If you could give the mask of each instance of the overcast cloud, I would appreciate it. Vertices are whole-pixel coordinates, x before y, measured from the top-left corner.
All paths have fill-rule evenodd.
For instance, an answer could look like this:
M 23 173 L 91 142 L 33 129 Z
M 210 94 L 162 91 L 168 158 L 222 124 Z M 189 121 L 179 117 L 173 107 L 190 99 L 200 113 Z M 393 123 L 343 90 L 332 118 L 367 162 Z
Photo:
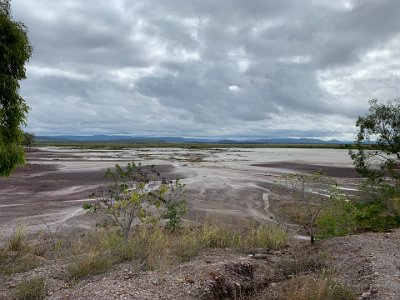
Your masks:
M 27 67 L 28 79 L 23 82 L 21 92 L 31 108 L 29 115 L 28 130 L 40 135 L 55 134 L 121 134 L 183 136 L 273 136 L 353 139 L 355 119 L 366 112 L 369 99 L 375 98 L 384 101 L 400 96 L 400 1 L 396 0 L 325 0 L 285 0 L 220 0 L 136 0 L 71 0 L 65 1 L 43 0 L 37 1 L 11 0 L 14 18 L 22 21 L 27 25 L 35 53 Z

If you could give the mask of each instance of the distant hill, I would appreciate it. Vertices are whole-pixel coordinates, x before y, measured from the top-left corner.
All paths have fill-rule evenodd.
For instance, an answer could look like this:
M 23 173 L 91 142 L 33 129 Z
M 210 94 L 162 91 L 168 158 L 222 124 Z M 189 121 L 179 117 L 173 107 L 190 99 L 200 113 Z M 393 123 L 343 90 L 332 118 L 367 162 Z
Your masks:
M 318 139 L 308 138 L 198 138 L 176 137 L 137 137 L 125 135 L 93 135 L 89 136 L 69 135 L 59 135 L 55 136 L 37 136 L 35 141 L 50 142 L 112 142 L 135 143 L 204 143 L 227 144 L 351 144 L 354 142 L 346 141 L 332 140 L 326 141 Z

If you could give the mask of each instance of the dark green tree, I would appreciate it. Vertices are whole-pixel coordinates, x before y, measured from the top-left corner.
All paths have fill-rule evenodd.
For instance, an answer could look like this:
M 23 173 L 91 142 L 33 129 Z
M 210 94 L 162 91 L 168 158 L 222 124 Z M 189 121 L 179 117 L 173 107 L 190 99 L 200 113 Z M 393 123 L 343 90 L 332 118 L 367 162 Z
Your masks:
M 18 165 L 24 164 L 25 160 L 25 154 L 22 144 L 23 134 L 20 126 L 25 125 L 28 107 L 24 100 L 19 94 L 19 81 L 26 78 L 25 64 L 28 62 L 32 52 L 32 48 L 27 35 L 27 29 L 23 23 L 12 20 L 9 0 L 0 0 L 0 176 L 9 176 Z
M 31 148 L 33 144 L 35 137 L 34 133 L 32 133 L 24 132 L 24 136 L 23 143 L 26 148 Z
M 358 130 L 357 138 L 355 142 L 357 151 L 350 151 L 350 155 L 358 172 L 363 176 L 374 181 L 381 181 L 388 179 L 397 181 L 400 180 L 400 99 L 389 101 L 385 104 L 380 104 L 375 98 L 369 102 L 370 106 L 368 114 L 359 117 L 356 123 Z

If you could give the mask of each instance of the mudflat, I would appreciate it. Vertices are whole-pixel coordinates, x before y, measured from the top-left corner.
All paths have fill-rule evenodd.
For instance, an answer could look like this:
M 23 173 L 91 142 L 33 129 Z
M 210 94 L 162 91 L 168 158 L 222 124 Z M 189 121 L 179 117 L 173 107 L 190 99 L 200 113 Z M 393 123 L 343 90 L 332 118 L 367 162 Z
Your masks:
M 253 219 L 274 222 L 276 218 L 270 210 L 270 204 L 278 198 L 276 188 L 277 182 L 282 174 L 304 172 L 309 173 L 321 171 L 335 178 L 342 189 L 346 191 L 355 191 L 359 179 L 346 150 L 330 149 L 287 149 L 283 148 L 247 149 L 230 148 L 222 149 L 193 150 L 172 148 L 154 149 L 91 150 L 68 148 L 45 147 L 33 149 L 28 152 L 28 163 L 16 171 L 11 178 L 0 179 L 0 234 L 10 233 L 18 224 L 22 224 L 30 230 L 41 228 L 44 224 L 53 225 L 63 223 L 67 226 L 87 227 L 92 226 L 94 221 L 85 215 L 85 211 L 81 208 L 83 202 L 94 201 L 88 197 L 99 186 L 107 184 L 109 180 L 103 176 L 107 168 L 111 168 L 116 164 L 123 166 L 130 162 L 140 163 L 144 165 L 155 165 L 158 172 L 167 179 L 181 178 L 186 187 L 190 212 L 187 220 L 194 222 L 201 221 L 205 218 L 214 218 L 226 223 L 234 223 Z

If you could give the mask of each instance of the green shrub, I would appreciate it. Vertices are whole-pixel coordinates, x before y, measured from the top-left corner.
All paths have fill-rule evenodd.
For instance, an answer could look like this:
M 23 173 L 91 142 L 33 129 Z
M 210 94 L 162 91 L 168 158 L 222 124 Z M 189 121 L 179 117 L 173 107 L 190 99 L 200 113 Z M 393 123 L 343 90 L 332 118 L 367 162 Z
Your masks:
M 14 293 L 15 298 L 19 300 L 38 300 L 45 299 L 47 291 L 46 290 L 46 286 L 45 282 L 43 278 L 32 278 L 34 279 L 27 280 L 22 282 L 16 289 Z
M 356 221 L 354 215 L 356 209 L 353 203 L 349 200 L 344 197 L 344 195 L 337 194 L 331 196 L 332 205 L 325 209 L 322 215 L 317 219 L 316 223 L 318 231 L 317 238 L 321 239 L 340 236 L 344 236 L 355 231 L 356 227 Z
M 355 217 L 356 224 L 358 229 L 364 231 L 370 231 L 381 232 L 389 230 L 396 227 L 400 226 L 400 216 L 391 214 L 388 212 L 384 204 L 380 200 L 373 201 L 375 202 L 364 204 L 356 204 Z
M 185 185 L 181 183 L 180 179 L 176 179 L 175 183 L 170 183 L 170 189 L 166 196 L 164 200 L 165 204 L 165 210 L 161 216 L 161 218 L 168 220 L 166 224 L 166 228 L 173 232 L 174 232 L 182 227 L 182 218 L 188 211 L 188 207 L 186 198 L 186 194 L 184 189 Z

